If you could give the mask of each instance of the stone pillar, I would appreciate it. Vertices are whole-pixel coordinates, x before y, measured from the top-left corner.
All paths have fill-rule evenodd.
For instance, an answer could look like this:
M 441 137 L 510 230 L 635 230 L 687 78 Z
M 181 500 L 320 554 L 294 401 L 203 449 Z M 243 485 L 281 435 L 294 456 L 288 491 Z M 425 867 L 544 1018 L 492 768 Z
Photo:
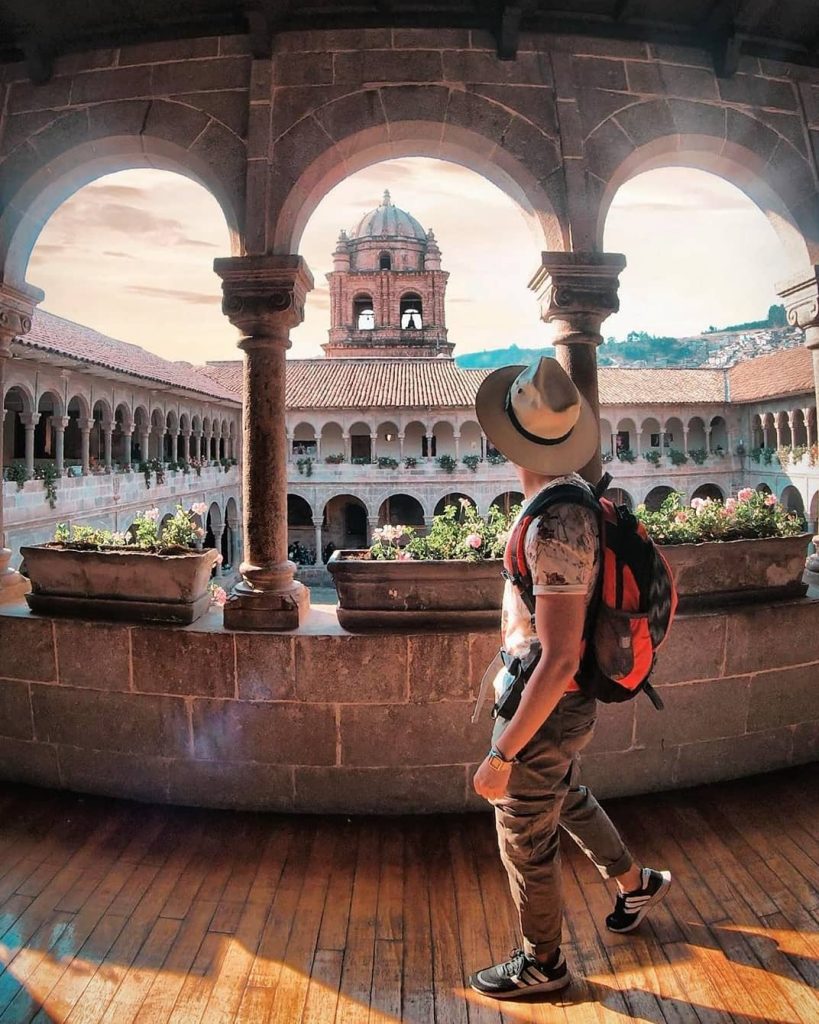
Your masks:
M 549 341 L 556 346 L 556 357 L 593 409 L 599 423 L 599 403 L 596 349 L 603 341 L 600 329 L 603 321 L 619 309 L 619 276 L 626 264 L 626 256 L 617 253 L 571 252 L 542 252 L 540 267 L 528 284 L 538 297 L 541 319 L 550 326 Z M 588 480 L 596 483 L 602 474 L 602 466 L 599 449 L 580 473 Z
M 711 450 L 711 438 L 712 428 L 709 426 L 705 426 L 704 430 L 705 438 L 705 448 L 710 458 Z
M 202 432 L 201 431 L 194 431 L 192 435 L 193 439 L 193 458 L 197 460 L 197 461 L 201 459 L 201 442 Z
M 683 444 L 682 449 L 685 454 L 688 454 L 688 441 L 689 431 L 687 426 L 683 424 Z
M 350 463 L 351 461 L 351 441 L 349 433 L 343 433 L 344 452 L 345 462 Z
M 433 435 L 429 434 L 425 435 L 427 446 L 427 454 L 426 459 L 431 460 L 432 458 L 432 447 Z
M 379 526 L 379 520 L 377 516 L 368 516 L 367 525 L 367 536 L 366 541 L 368 548 L 372 543 L 373 533 Z
M 811 417 L 812 408 L 808 407 L 802 410 L 805 426 L 807 445 L 809 449 L 816 441 L 812 428 Z
M 83 418 L 78 420 L 78 425 L 81 432 L 81 449 L 82 475 L 88 475 L 90 466 L 90 433 L 93 428 L 94 420 L 91 418 L 85 419 Z
M 125 466 L 130 466 L 132 462 L 132 449 L 133 427 L 122 427 L 122 440 Z
M 56 417 L 52 420 L 52 424 L 55 434 L 55 462 L 57 470 L 61 476 L 64 471 L 64 436 L 65 428 L 70 424 L 70 417 Z
M 214 543 L 214 548 L 218 554 L 222 555 L 222 542 L 224 531 L 224 525 L 213 529 Z M 223 574 L 223 562 L 218 562 L 215 568 L 215 576 L 220 578 Z
M 313 523 L 314 527 L 316 558 L 316 565 L 324 564 L 322 554 L 322 528 L 321 521 L 314 520 Z
M 293 464 L 293 436 L 290 432 L 286 432 L 286 460 L 288 464 Z
M 785 303 L 788 323 L 804 331 L 806 347 L 812 352 L 814 377 L 814 386 L 817 405 L 819 409 L 819 266 L 814 266 L 811 271 L 778 286 L 777 291 Z
M 454 437 L 454 455 L 456 462 L 460 462 L 460 434 L 455 432 Z
M 112 436 L 114 423 L 105 421 L 102 425 L 104 444 L 104 464 L 106 469 L 110 470 L 112 467 Z
M 781 423 L 778 414 L 774 423 L 776 443 L 776 448 L 779 449 L 782 445 L 782 438 Z
M 191 432 L 188 428 L 187 430 L 182 431 L 182 458 L 186 463 L 190 461 L 190 444 Z
M 636 454 L 638 460 L 642 459 L 642 439 L 643 423 L 635 424 L 636 434 Z
M 224 611 L 225 627 L 236 629 L 286 630 L 298 627 L 309 608 L 309 589 L 294 579 L 295 565 L 287 559 L 287 466 L 285 412 L 285 354 L 290 345 L 289 331 L 303 321 L 305 296 L 313 285 L 312 275 L 301 256 L 254 256 L 215 259 L 213 268 L 223 281 L 223 312 L 244 335 L 238 345 L 244 351 L 243 422 L 243 493 L 244 557 L 240 568 L 242 580 L 234 589 Z
M 316 461 L 320 463 L 322 462 L 322 450 L 321 435 L 317 434 L 315 438 L 316 442 Z
M 150 460 L 150 430 L 145 430 L 140 432 L 140 443 L 141 461 L 146 462 Z
M 5 367 L 13 340 L 26 334 L 31 330 L 34 308 L 45 297 L 42 291 L 27 285 L 20 289 L 3 284 L 0 277 L 0 397 L 4 394 Z M 11 550 L 5 546 L 2 473 L 0 473 L 0 605 L 20 601 L 30 588 L 28 581 L 10 566 Z M 4 415 L 0 414 L 0 470 L 2 465 Z
M 399 452 L 399 461 L 403 463 L 404 457 L 404 447 L 405 435 L 403 432 L 399 432 L 398 436 Z
M 25 466 L 29 474 L 33 474 L 34 468 L 34 451 L 35 429 L 40 419 L 40 413 L 21 413 L 20 417 L 25 433 Z
M 179 462 L 179 439 L 180 435 L 178 430 L 175 432 L 170 432 L 171 442 L 171 457 L 170 461 L 175 462 Z

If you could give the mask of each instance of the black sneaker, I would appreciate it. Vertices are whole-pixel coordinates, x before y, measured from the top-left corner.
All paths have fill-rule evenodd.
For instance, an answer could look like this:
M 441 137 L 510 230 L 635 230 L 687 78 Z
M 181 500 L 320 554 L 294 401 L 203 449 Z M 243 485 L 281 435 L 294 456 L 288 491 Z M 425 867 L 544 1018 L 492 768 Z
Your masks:
M 626 893 L 618 893 L 614 910 L 606 919 L 606 927 L 613 932 L 628 932 L 636 928 L 650 909 L 664 898 L 671 884 L 671 874 L 667 871 L 659 871 L 648 868 L 642 868 L 642 884 L 640 888 Z
M 518 949 L 513 950 L 508 961 L 475 972 L 469 979 L 470 986 L 478 992 L 498 999 L 519 997 L 529 994 L 557 991 L 568 986 L 571 980 L 564 957 L 559 948 L 549 966 L 539 963 L 537 959 Z

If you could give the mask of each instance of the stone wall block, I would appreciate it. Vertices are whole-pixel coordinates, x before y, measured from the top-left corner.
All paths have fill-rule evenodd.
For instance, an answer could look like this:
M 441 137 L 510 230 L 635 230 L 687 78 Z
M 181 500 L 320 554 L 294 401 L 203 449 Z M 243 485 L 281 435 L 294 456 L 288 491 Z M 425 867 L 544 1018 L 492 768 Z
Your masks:
M 636 93 L 654 95 L 662 94 L 664 90 L 661 74 L 661 65 L 655 62 L 635 61 L 627 61 L 625 65 L 629 92 Z
M 439 121 L 447 117 L 450 94 L 450 90 L 442 86 L 418 85 L 391 85 L 379 89 L 382 104 L 389 124 L 404 121 Z
M 726 132 L 726 112 L 724 108 L 716 105 L 688 100 L 671 98 L 668 103 L 677 132 L 684 135 L 699 134 L 710 136 L 719 139 L 725 138 Z
M 470 49 L 470 29 L 462 29 L 394 28 L 392 32 L 392 44 L 395 49 L 406 50 L 421 49 L 425 50 L 444 49 L 449 50 Z
M 557 144 L 528 122 L 516 116 L 507 127 L 499 141 L 503 150 L 517 159 L 540 179 L 546 178 L 561 166 L 561 155 Z
M 277 175 L 285 182 L 293 184 L 304 169 L 321 156 L 327 153 L 334 145 L 326 133 L 313 118 L 305 118 L 284 134 L 278 137 L 272 147 L 270 167 L 271 175 Z
M 75 791 L 149 802 L 168 802 L 169 797 L 168 772 L 169 759 L 145 753 L 115 753 L 109 750 L 90 750 L 61 745 L 56 749 L 60 773 L 61 787 Z
M 540 86 L 522 86 L 499 84 L 476 84 L 471 87 L 471 91 L 518 114 L 553 138 L 557 138 L 558 132 L 555 95 L 551 88 Z
M 819 721 L 798 724 L 793 731 L 793 751 L 792 760 L 794 764 L 808 763 L 819 760 Z
M 766 167 L 766 178 L 779 197 L 791 208 L 815 196 L 816 189 L 811 168 L 805 159 L 784 139 L 780 139 L 778 144 Z
M 469 635 L 469 697 L 477 698 L 480 685 L 485 672 L 498 654 L 501 646 L 500 633 L 494 631 L 482 633 L 474 633 Z M 487 716 L 495 700 L 494 691 L 490 690 L 487 696 L 482 712 L 482 720 L 488 721 Z
M 190 148 L 190 152 L 201 157 L 216 171 L 224 184 L 226 191 L 233 201 L 238 219 L 242 223 L 242 208 L 245 190 L 246 162 L 246 148 L 236 136 L 221 125 L 212 121 Z
M 343 706 L 341 710 L 341 765 L 359 767 L 463 764 L 478 761 L 485 755 L 487 746 L 487 729 L 483 723 L 473 726 L 470 721 L 472 706 L 470 702 L 451 702 L 423 705 L 376 705 L 369 707 Z M 382 737 L 381 742 L 374 744 L 373 737 Z M 390 737 L 390 743 L 382 742 L 385 735 Z
M 576 108 L 579 121 L 579 133 L 582 138 L 586 138 L 612 116 L 632 107 L 638 110 L 643 109 L 638 102 L 639 98 L 626 93 L 592 89 L 578 89 L 576 94 L 577 102 Z M 563 102 L 561 113 L 561 124 L 564 124 L 565 112 L 573 107 L 570 102 Z M 650 115 L 645 113 L 646 120 L 650 120 Z
M 620 111 L 615 115 L 617 123 L 637 147 L 647 144 L 662 136 L 675 134 L 675 127 L 673 118 L 669 104 L 661 99 L 647 104 L 636 104 Z
M 118 64 L 124 66 L 165 62 L 186 61 L 218 56 L 219 52 L 219 37 L 213 37 L 178 39 L 128 45 L 120 48 Z
M 761 671 L 808 663 L 816 660 L 816 627 L 817 605 L 814 601 L 777 602 L 738 609 L 727 615 L 726 675 L 730 675 Z
M 663 85 L 663 91 L 665 95 L 672 97 L 719 102 L 719 97 L 716 78 L 712 70 L 672 65 L 663 63 L 660 67 L 660 75 Z
M 333 81 L 337 84 L 361 85 L 371 83 L 440 82 L 444 77 L 441 51 L 427 50 L 401 51 L 387 50 L 357 50 L 349 52 L 335 53 L 333 62 L 334 72 Z
M 0 615 L 0 677 L 55 682 L 57 677 L 52 623 L 49 619 L 30 617 L 24 613 L 19 616 Z
M 814 127 L 819 127 L 819 85 L 801 84 L 799 88 L 802 96 L 805 111 L 805 115 L 809 126 Z
M 472 49 L 470 50 L 446 50 L 443 54 L 443 80 L 468 85 L 487 83 L 503 83 L 519 85 L 549 86 L 553 84 L 550 62 L 547 54 L 536 52 L 519 52 L 516 61 L 499 61 L 495 53 Z M 411 60 L 413 55 L 409 54 Z
M 807 665 L 759 673 L 752 677 L 750 691 L 750 708 L 748 720 L 748 732 L 758 731 L 815 720 L 819 721 L 819 661 Z
M 133 687 L 137 692 L 220 697 L 233 697 L 235 693 L 234 638 L 232 634 L 177 630 L 157 627 L 135 627 L 132 634 L 133 668 Z
M 152 92 L 151 87 L 151 66 L 137 66 L 128 68 L 117 68 L 100 70 L 78 74 L 72 79 L 71 102 L 73 106 L 117 100 L 151 96 Z
M 234 90 L 248 90 L 250 81 L 250 60 L 245 57 L 225 57 L 206 60 L 157 64 L 152 67 L 152 94 L 156 96 L 166 96 L 176 93 Z
M 727 137 L 729 141 L 744 146 L 759 156 L 763 160 L 768 160 L 777 148 L 780 141 L 778 134 L 765 125 L 759 120 L 743 112 L 727 108 L 725 112 Z
M 705 680 L 679 685 L 659 687 L 658 691 L 666 707 L 658 713 L 649 700 L 641 697 L 637 702 L 637 720 L 636 742 L 638 746 L 647 747 L 659 746 L 666 747 L 705 740 L 743 735 L 747 721 L 750 695 L 750 676 L 740 676 L 730 678 Z
M 410 700 L 427 702 L 454 699 L 468 699 L 473 696 L 474 684 L 470 671 L 469 638 L 466 634 L 438 635 L 409 637 L 409 686 Z
M 305 705 L 285 703 L 221 701 L 198 699 L 193 702 L 193 728 L 195 756 L 199 759 L 222 761 L 256 761 L 268 764 L 317 765 L 331 765 L 336 763 L 336 730 L 334 709 L 328 705 Z
M 667 639 L 658 652 L 655 670 L 652 676 L 654 686 L 698 679 L 711 679 L 721 675 L 725 654 L 726 625 L 724 615 L 701 615 L 681 614 L 676 617 Z
M 598 798 L 663 791 L 672 785 L 679 748 L 654 748 L 637 748 L 623 752 L 596 753 L 590 751 L 581 758 L 582 782 L 590 787 Z
M 60 789 L 61 785 L 56 748 L 52 745 L 27 741 L 0 736 L 0 775 L 4 782 L 18 782 L 53 789 Z
M 264 634 L 248 634 L 236 633 L 235 638 L 238 695 L 240 700 L 284 700 L 296 698 L 294 641 L 293 637 Z
M 97 49 L 80 53 L 69 53 L 54 59 L 54 77 L 72 76 L 80 72 L 117 66 L 119 49 L 111 47 Z
M 781 729 L 749 734 L 745 736 L 687 744 L 680 747 L 675 782 L 680 786 L 690 786 L 730 778 L 740 777 L 787 766 L 792 761 L 793 737 L 790 730 Z
M 334 55 L 330 52 L 324 52 L 319 55 L 312 55 L 308 60 L 300 53 L 275 53 L 272 63 L 272 86 L 332 85 L 334 81 Z
M 649 703 L 647 698 L 640 698 L 629 702 L 597 705 L 597 718 L 592 740 L 588 748 L 590 753 L 598 753 L 629 750 L 633 744 L 636 703 Z
M 74 110 L 60 115 L 50 125 L 30 139 L 30 144 L 35 148 L 42 163 L 47 163 L 67 150 L 76 145 L 78 140 L 85 140 L 88 130 L 88 114 L 86 110 Z
M 39 85 L 35 85 L 29 80 L 16 82 L 10 86 L 8 105 L 8 113 L 12 114 L 27 111 L 59 109 L 68 106 L 71 94 L 71 78 L 52 78 L 49 82 Z
M 389 48 L 392 44 L 393 29 L 388 28 L 367 28 L 363 29 L 337 29 L 281 32 L 276 34 L 273 44 L 274 54 L 293 53 L 325 54 L 334 51 L 380 49 Z M 311 55 L 310 60 L 316 59 Z
M 650 53 L 655 59 L 663 63 L 710 69 L 714 66 L 712 56 L 702 49 L 675 45 L 652 43 L 649 48 Z
M 303 118 L 318 114 L 325 105 L 350 94 L 347 86 L 307 86 L 279 87 L 273 92 L 271 104 L 272 112 L 271 138 L 276 140 Z
M 797 110 L 796 92 L 792 83 L 747 75 L 738 74 L 728 78 L 721 78 L 718 83 L 720 98 L 725 102 L 748 106 L 764 107 L 790 111 Z
M 247 160 L 260 159 L 267 159 L 269 152 L 271 138 L 270 125 L 271 112 L 268 104 L 257 104 L 249 107 L 249 119 L 247 139 Z
M 32 684 L 32 695 L 35 735 L 39 740 L 88 749 L 160 756 L 186 756 L 188 749 L 188 716 L 184 702 L 177 698 L 152 695 L 126 694 Z
M 56 636 L 59 683 L 69 686 L 103 690 L 128 690 L 130 674 L 130 649 L 128 628 L 118 625 L 69 620 L 55 620 L 54 625 Z
M 0 153 L 5 154 L 10 153 L 17 147 L 56 119 L 60 115 L 51 110 L 42 110 L 7 116 L 0 132 Z M 7 510 L 12 503 L 9 495 L 5 499 L 5 506 Z M 2 90 L 0 90 L 0 102 L 2 102 Z
M 273 91 L 272 61 L 267 60 L 253 60 L 251 64 L 249 90 L 249 102 L 269 102 Z
M 232 91 L 187 93 L 171 97 L 172 101 L 182 103 L 207 113 L 243 139 L 247 137 L 248 113 L 247 96 L 243 91 Z
M 572 61 L 572 65 L 575 81 L 579 88 L 612 90 L 626 92 L 628 88 L 625 65 L 623 61 L 594 57 L 575 57 Z
M 186 149 L 199 137 L 210 121 L 209 115 L 188 105 L 166 101 L 152 103 L 146 115 L 144 134 L 150 136 L 175 142 Z
M 379 636 L 376 642 L 370 637 L 352 635 L 319 637 L 310 636 L 296 637 L 295 644 L 296 670 L 296 698 L 302 701 L 331 702 L 335 703 L 406 702 L 408 691 L 408 641 L 406 636 L 385 634 Z
M 171 760 L 169 764 L 169 801 L 177 805 L 205 806 L 233 810 L 253 810 L 271 812 L 284 812 L 293 810 L 293 767 L 257 763 L 221 762 L 194 760 Z
M 32 717 L 28 682 L 0 679 L 0 737 L 5 737 L 24 740 L 33 740 Z
M 453 91 L 450 96 L 446 114 L 447 125 L 454 125 L 480 134 L 490 140 L 495 141 L 501 138 L 514 117 L 508 110 L 493 103 L 488 103 L 472 93 Z
M 378 90 L 372 89 L 355 93 L 329 103 L 317 111 L 314 116 L 331 138 L 338 141 L 369 128 L 385 124 L 385 115 Z
M 610 119 L 599 128 L 586 140 L 585 149 L 589 169 L 601 179 L 607 180 L 634 150 L 634 145 L 625 133 L 614 121 Z
M 370 768 L 295 768 L 296 804 L 300 810 L 315 813 L 422 813 L 451 812 L 465 808 L 464 769 L 462 764 L 421 768 L 400 766 L 387 773 L 382 770 Z
M 252 53 L 251 44 L 249 35 L 227 35 L 219 38 L 219 52 L 220 56 L 241 55 L 250 56 Z

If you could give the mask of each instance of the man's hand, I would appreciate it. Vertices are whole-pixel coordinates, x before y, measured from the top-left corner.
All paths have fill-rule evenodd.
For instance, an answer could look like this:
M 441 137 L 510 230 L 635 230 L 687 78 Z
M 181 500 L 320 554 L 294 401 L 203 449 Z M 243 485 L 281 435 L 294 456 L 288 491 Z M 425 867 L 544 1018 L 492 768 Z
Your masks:
M 489 765 L 488 755 L 478 768 L 473 779 L 473 787 L 478 795 L 489 801 L 500 799 L 505 795 L 512 767 L 511 763 L 502 765 L 500 769 L 495 769 Z

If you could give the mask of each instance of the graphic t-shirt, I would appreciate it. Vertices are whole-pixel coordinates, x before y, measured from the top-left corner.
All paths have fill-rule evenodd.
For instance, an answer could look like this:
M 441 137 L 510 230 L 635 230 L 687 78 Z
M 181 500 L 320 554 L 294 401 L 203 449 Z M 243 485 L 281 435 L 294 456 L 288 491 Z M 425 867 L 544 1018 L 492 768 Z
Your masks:
M 598 527 L 595 513 L 578 505 L 562 504 L 553 507 L 534 519 L 527 531 L 524 550 L 527 566 L 532 577 L 534 595 L 557 594 L 581 594 L 585 596 L 587 606 L 593 595 L 598 569 Z M 504 590 L 501 631 L 503 648 L 514 656 L 525 657 L 537 637 L 534 622 L 516 587 L 508 580 Z M 591 490 L 578 474 L 570 474 L 550 482 L 544 490 L 567 483 L 578 484 Z M 526 502 L 510 533 L 510 537 L 519 519 L 524 515 L 534 498 Z M 495 681 L 496 692 L 502 684 L 502 672 Z

